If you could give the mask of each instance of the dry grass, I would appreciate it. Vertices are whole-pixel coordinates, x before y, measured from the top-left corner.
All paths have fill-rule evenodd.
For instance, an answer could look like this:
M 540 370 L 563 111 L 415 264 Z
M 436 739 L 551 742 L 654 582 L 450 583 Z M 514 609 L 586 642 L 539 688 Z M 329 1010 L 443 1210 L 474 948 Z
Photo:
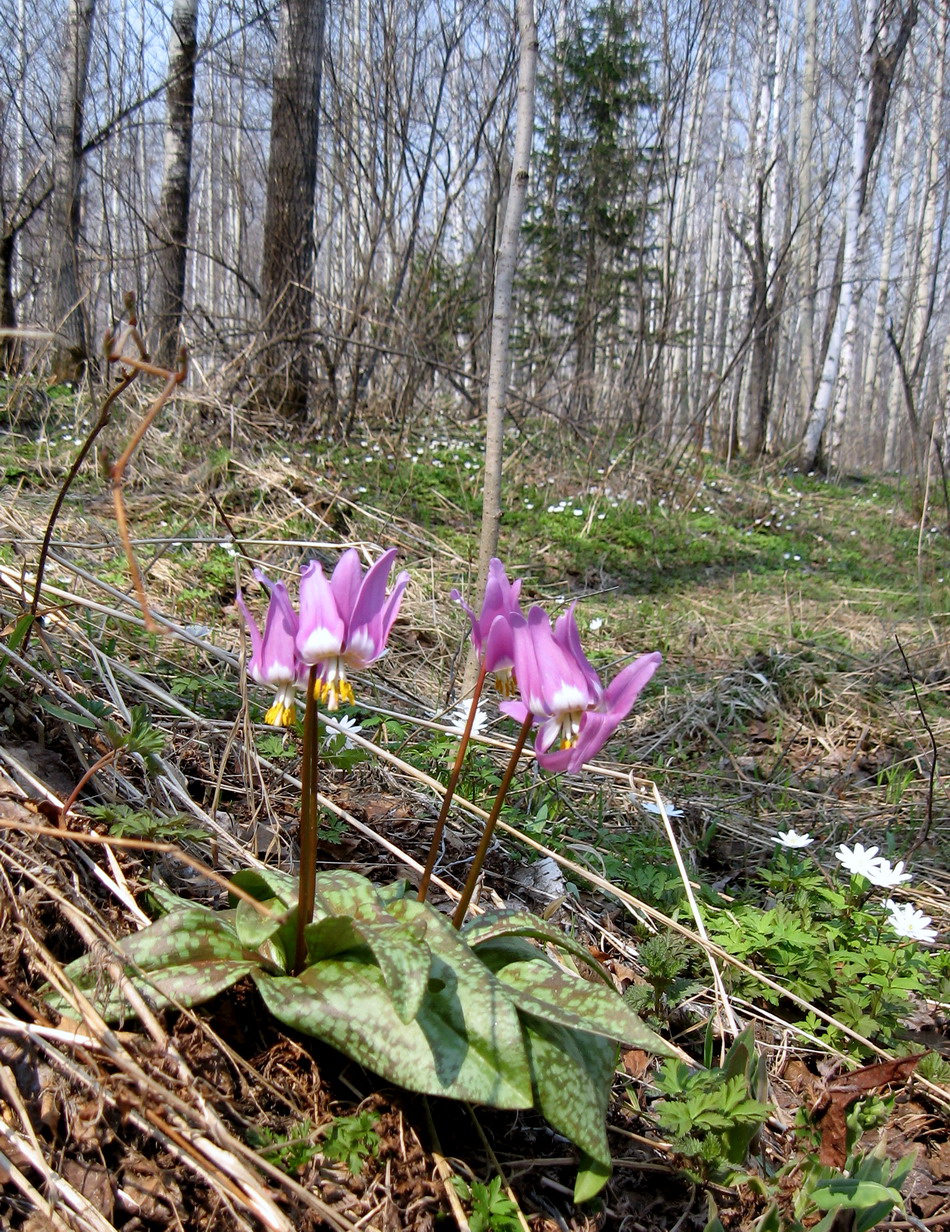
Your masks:
M 434 730 L 459 677 L 463 620 L 443 596 L 470 574 L 452 525 L 423 527 L 362 492 L 341 466 L 248 447 L 248 426 L 211 403 L 168 418 L 148 436 L 127 493 L 135 547 L 163 635 L 149 638 L 128 587 L 109 508 L 91 477 L 65 506 L 41 599 L 43 625 L 26 649 L 9 646 L 11 633 L 33 597 L 31 581 L 55 482 L 65 471 L 56 450 L 8 484 L 0 524 L 9 559 L 0 569 L 0 614 L 8 644 L 0 681 L 0 844 L 2 848 L 0 978 L 0 1147 L 5 1158 L 4 1226 L 24 1231 L 183 1228 L 196 1232 L 251 1228 L 428 1229 L 441 1211 L 465 1224 L 445 1190 L 446 1169 L 483 1166 L 480 1135 L 399 1092 L 378 1092 L 367 1074 L 261 1020 L 249 988 L 218 999 L 207 1010 L 154 1016 L 146 1008 L 116 1031 L 78 1000 L 75 1024 L 48 1022 L 39 992 L 45 982 L 62 987 L 64 963 L 91 946 L 118 980 L 111 942 L 144 923 L 148 884 L 158 877 L 184 895 L 221 902 L 220 877 L 259 861 L 294 867 L 296 790 L 295 759 L 261 755 L 241 676 L 242 633 L 232 601 L 236 581 L 249 588 L 252 566 L 291 573 L 309 553 L 332 558 L 342 544 L 398 546 L 414 577 L 392 645 L 359 704 L 397 723 L 408 740 Z M 627 733 L 624 759 L 564 788 L 565 808 L 609 826 L 650 825 L 629 800 L 631 785 L 652 793 L 652 780 L 684 810 L 671 831 L 687 877 L 705 874 L 704 860 L 752 868 L 772 850 L 775 830 L 796 823 L 832 841 L 895 831 L 910 845 L 927 830 L 916 856 L 915 901 L 948 929 L 947 806 L 943 768 L 939 763 L 930 795 L 931 733 L 942 752 L 950 723 L 946 627 L 940 619 L 895 616 L 889 593 L 838 596 L 829 604 L 793 588 L 750 590 L 735 576 L 692 586 L 671 599 L 664 628 L 667 664 Z M 758 1003 L 729 1000 L 717 975 L 736 961 L 686 924 L 597 874 L 597 826 L 588 841 L 555 847 L 510 824 L 493 855 L 482 899 L 506 903 L 528 852 L 549 856 L 578 889 L 553 908 L 564 925 L 587 939 L 624 981 L 639 979 L 638 938 L 657 928 L 679 932 L 708 955 L 710 984 L 692 1008 L 728 1033 L 738 1020 L 754 1020 L 787 1118 L 810 1090 L 790 1077 L 817 1052 L 812 1041 Z M 612 1113 L 618 1168 L 600 1215 L 578 1213 L 569 1202 L 572 1163 L 538 1121 L 478 1114 L 533 1229 L 701 1225 L 700 1204 L 657 1138 L 621 1099 Z M 437 809 L 439 784 L 413 764 L 411 749 L 375 738 L 370 759 L 349 776 L 327 772 L 325 805 L 347 824 L 328 856 L 382 879 L 417 875 Z M 102 841 L 109 829 L 78 807 L 67 834 L 56 831 L 57 805 L 101 752 L 96 706 L 122 719 L 143 700 L 166 738 L 160 774 L 148 776 L 135 757 L 97 775 L 84 803 L 113 800 L 167 819 L 184 815 L 205 837 L 148 847 Z M 337 1111 L 365 1106 L 378 1112 L 382 1148 L 359 1179 L 317 1154 L 290 1177 L 247 1144 L 253 1127 L 288 1133 L 308 1119 L 318 1134 Z M 922 1082 L 891 1129 L 944 1150 L 948 1092 Z M 455 895 L 479 804 L 461 802 L 448 833 L 440 893 Z M 635 594 L 612 593 L 601 659 L 625 653 L 624 634 L 643 613 Z M 912 666 L 926 721 L 910 703 L 898 634 Z M 552 592 L 542 561 L 528 559 L 529 590 Z M 722 1208 L 735 1227 L 752 1216 L 738 1194 Z M 219 565 L 223 541 L 235 549 L 233 576 Z M 778 1161 L 789 1143 L 775 1131 L 767 1148 Z M 931 1226 L 950 1210 L 946 1203 L 926 1209 Z M 88 727 L 64 720 L 63 711 L 91 718 Z M 485 747 L 509 747 L 499 727 Z M 927 1123 L 915 1138 L 908 1109 Z M 662 618 L 653 607 L 643 637 Z M 938 1178 L 922 1167 L 915 1184 Z

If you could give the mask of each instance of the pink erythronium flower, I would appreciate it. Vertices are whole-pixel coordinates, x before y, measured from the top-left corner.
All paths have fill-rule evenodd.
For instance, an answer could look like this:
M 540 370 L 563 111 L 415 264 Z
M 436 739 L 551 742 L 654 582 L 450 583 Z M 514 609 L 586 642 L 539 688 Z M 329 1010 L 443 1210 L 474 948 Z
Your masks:
M 494 673 L 496 690 L 504 697 L 512 698 L 517 690 L 513 671 L 513 648 L 510 617 L 521 614 L 519 599 L 522 583 L 520 579 L 510 583 L 501 561 L 494 557 L 490 560 L 488 575 L 481 611 L 478 617 L 456 588 L 450 592 L 450 598 L 464 608 L 471 622 L 473 643 L 477 654 L 486 671 Z
M 247 671 L 256 683 L 277 689 L 275 699 L 265 715 L 265 723 L 280 726 L 293 726 L 296 721 L 295 700 L 296 689 L 306 681 L 306 671 L 296 651 L 298 620 L 285 585 L 281 582 L 272 583 L 259 571 L 255 570 L 255 576 L 271 592 L 263 635 L 252 617 L 240 592 L 235 599 L 246 621 L 251 641 L 252 652 Z
M 502 703 L 502 710 L 522 723 L 530 713 L 539 724 L 534 748 L 540 766 L 552 771 L 576 771 L 603 747 L 625 717 L 662 660 L 658 652 L 643 655 L 622 670 L 606 688 L 582 651 L 572 606 L 552 630 L 547 614 L 540 607 L 532 607 L 527 618 L 513 615 L 510 619 L 513 636 L 514 665 L 522 700 Z
M 396 550 L 386 551 L 363 575 L 357 549 L 349 549 L 340 559 L 328 581 L 319 562 L 312 562 L 303 568 L 300 585 L 300 617 L 296 645 L 302 662 L 318 669 L 320 700 L 332 711 L 337 709 L 341 700 L 353 702 L 353 691 L 346 672 L 365 668 L 382 655 L 409 579 L 408 573 L 400 572 L 391 592 L 387 595 L 387 585 Z

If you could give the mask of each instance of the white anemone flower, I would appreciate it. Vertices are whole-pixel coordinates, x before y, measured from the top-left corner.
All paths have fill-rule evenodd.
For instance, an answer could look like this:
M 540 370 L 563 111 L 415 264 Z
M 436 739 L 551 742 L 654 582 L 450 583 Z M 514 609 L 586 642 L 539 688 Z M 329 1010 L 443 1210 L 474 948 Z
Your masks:
M 683 810 L 677 807 L 669 801 L 664 800 L 662 809 L 654 800 L 644 800 L 634 795 L 630 796 L 642 808 L 649 813 L 656 816 L 661 816 L 664 810 L 669 818 L 678 817 L 683 815 Z
M 326 742 L 341 734 L 344 738 L 344 748 L 356 747 L 356 742 L 350 738 L 361 733 L 361 726 L 355 719 L 348 715 L 340 715 L 325 719 L 326 735 Z
M 877 854 L 879 850 L 877 846 L 865 848 L 863 844 L 857 842 L 852 849 L 843 843 L 834 854 L 836 859 L 854 876 L 864 876 L 871 882 L 879 872 L 881 861 Z
M 890 861 L 882 857 L 876 862 L 877 866 L 873 875 L 867 874 L 873 885 L 882 888 L 892 888 L 911 880 L 911 873 L 904 873 L 904 861 L 899 861 L 892 867 Z
M 449 715 L 447 724 L 449 731 L 459 735 L 463 734 L 468 720 L 471 708 L 471 700 L 466 700 L 459 703 Z M 488 723 L 488 716 L 480 706 L 476 708 L 471 735 L 479 736 Z
M 783 847 L 791 849 L 797 849 L 806 847 L 812 844 L 815 840 L 806 833 L 803 834 L 792 828 L 784 832 L 780 832 L 775 836 L 773 836 L 773 841 Z
M 909 904 L 901 904 L 889 899 L 884 904 L 889 913 L 889 923 L 896 933 L 903 938 L 933 945 L 939 935 L 936 930 L 930 927 L 933 919 Z

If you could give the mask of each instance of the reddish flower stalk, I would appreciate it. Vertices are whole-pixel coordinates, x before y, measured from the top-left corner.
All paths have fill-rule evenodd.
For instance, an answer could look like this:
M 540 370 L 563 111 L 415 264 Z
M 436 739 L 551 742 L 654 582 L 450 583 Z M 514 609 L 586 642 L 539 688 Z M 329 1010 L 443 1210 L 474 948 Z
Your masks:
M 463 731 L 453 767 L 447 785 L 439 815 L 432 837 L 425 867 L 416 898 L 421 902 L 425 901 L 427 894 L 450 806 L 455 793 L 476 717 L 477 708 L 487 673 L 486 667 L 483 661 L 476 682 L 467 719 Z
M 312 921 L 316 888 L 316 866 L 318 851 L 318 786 L 319 738 L 316 697 L 319 686 L 317 666 L 312 666 L 309 672 L 306 695 L 301 773 L 301 807 L 300 814 L 298 899 L 293 972 L 298 975 L 306 963 L 306 942 L 304 931 L 306 925 Z
M 453 918 L 453 924 L 456 929 L 461 927 L 475 890 L 501 809 L 533 722 L 533 717 L 529 712 L 524 719 L 510 759 L 485 826 L 481 840 L 472 862 L 469 873 Z

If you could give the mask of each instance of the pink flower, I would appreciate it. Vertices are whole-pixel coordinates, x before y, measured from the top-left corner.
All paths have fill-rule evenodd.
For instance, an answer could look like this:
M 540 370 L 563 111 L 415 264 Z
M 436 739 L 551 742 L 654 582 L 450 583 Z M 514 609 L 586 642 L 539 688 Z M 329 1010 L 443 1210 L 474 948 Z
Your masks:
M 303 569 L 300 584 L 300 617 L 296 640 L 297 651 L 304 664 L 318 667 L 320 699 L 332 711 L 338 709 L 340 700 L 353 702 L 353 691 L 346 672 L 365 668 L 382 655 L 409 579 L 408 572 L 401 572 L 388 596 L 386 589 L 396 550 L 388 550 L 363 575 L 357 549 L 349 549 L 340 559 L 328 581 L 319 562 L 312 562 Z
M 467 613 L 471 622 L 473 643 L 477 654 L 486 671 L 494 673 L 496 690 L 505 697 L 512 698 L 517 690 L 513 670 L 513 646 L 510 617 L 521 614 L 519 599 L 522 581 L 509 582 L 501 561 L 493 557 L 489 564 L 489 571 L 480 615 L 476 616 L 475 611 L 465 602 L 457 588 L 450 591 L 450 598 L 459 603 Z
M 259 571 L 255 569 L 255 576 L 271 592 L 263 635 L 238 592 L 236 602 L 247 624 L 252 648 L 252 654 L 247 670 L 252 679 L 260 685 L 276 688 L 276 696 L 265 716 L 265 723 L 281 726 L 293 726 L 296 722 L 295 699 L 296 688 L 306 681 L 306 671 L 296 652 L 298 617 L 292 606 L 286 587 L 282 582 L 272 583 Z
M 583 653 L 572 607 L 559 618 L 553 631 L 547 614 L 539 607 L 531 607 L 527 620 L 517 615 L 511 617 L 514 666 L 522 700 L 502 703 L 502 709 L 521 723 L 530 713 L 539 724 L 534 748 L 540 766 L 552 771 L 577 771 L 601 749 L 625 717 L 661 662 L 660 653 L 644 654 L 622 670 L 606 688 Z

